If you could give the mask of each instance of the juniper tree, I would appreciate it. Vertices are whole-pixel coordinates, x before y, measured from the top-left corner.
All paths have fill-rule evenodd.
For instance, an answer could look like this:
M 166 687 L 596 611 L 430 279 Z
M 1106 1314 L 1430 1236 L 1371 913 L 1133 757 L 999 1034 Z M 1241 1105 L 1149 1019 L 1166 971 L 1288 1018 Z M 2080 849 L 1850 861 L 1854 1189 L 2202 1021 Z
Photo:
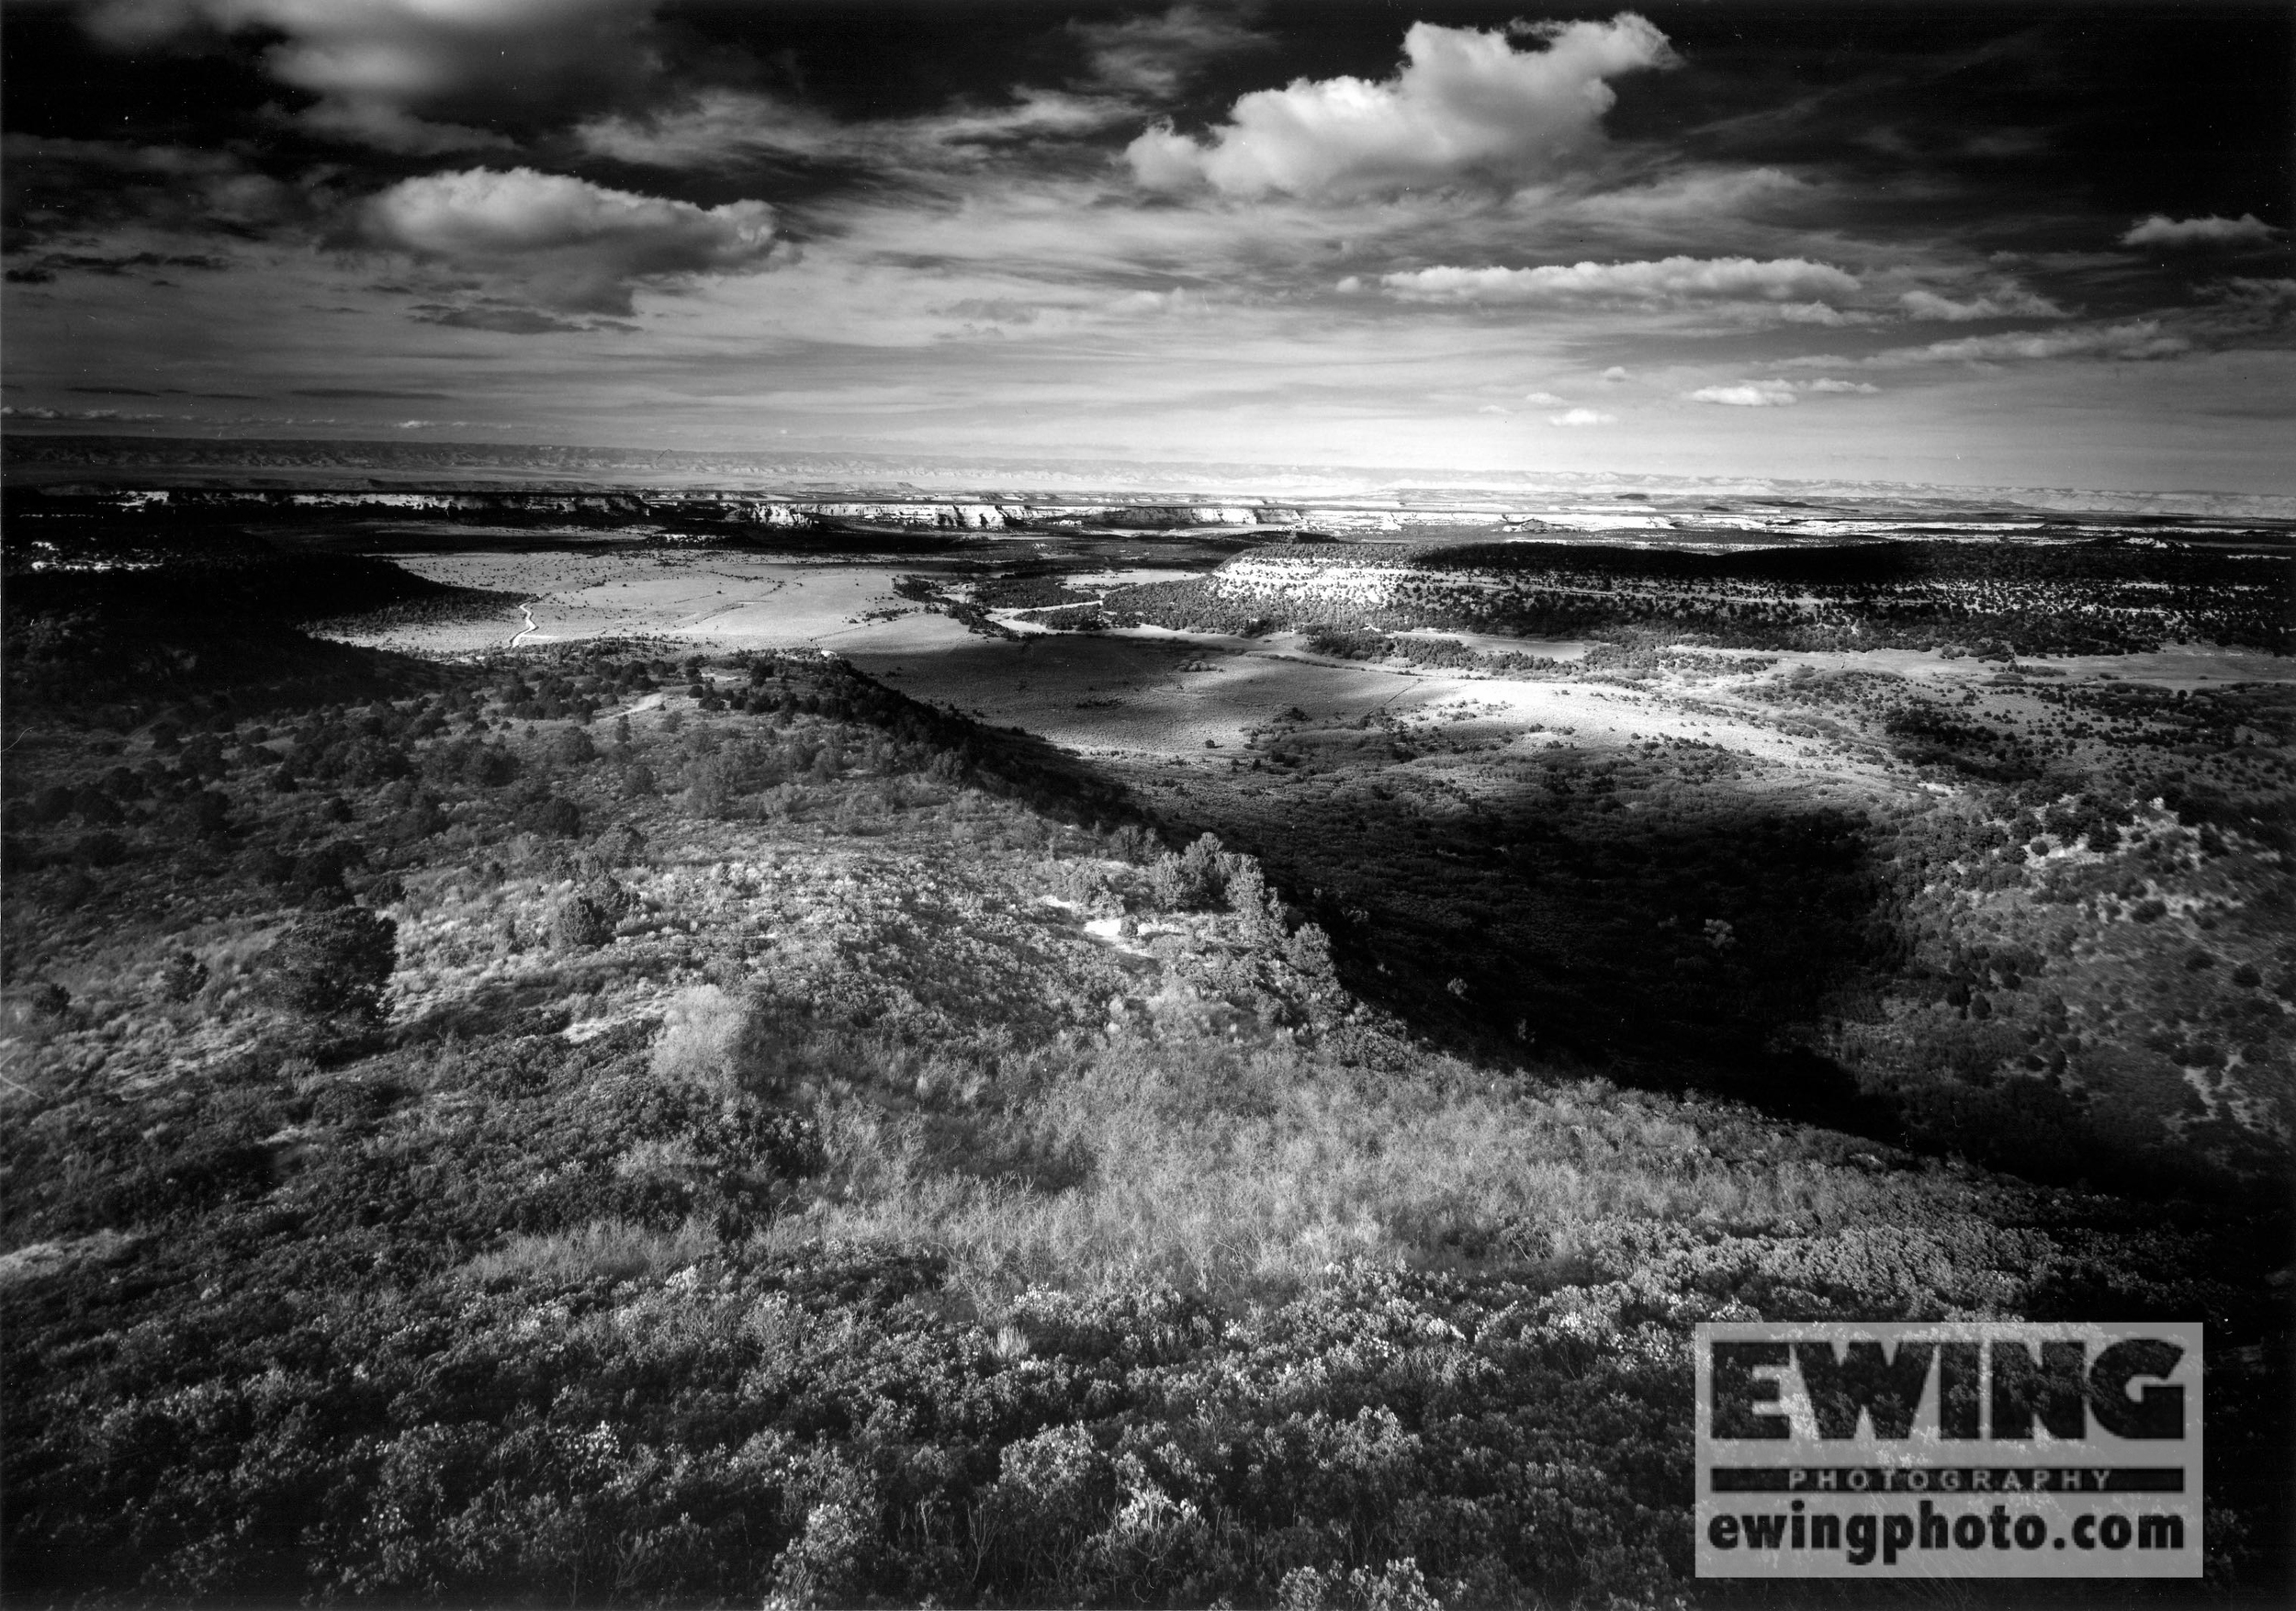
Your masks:
M 382 995 L 396 962 L 397 923 L 366 907 L 346 907 L 309 915 L 295 924 L 264 954 L 263 971 L 265 992 L 276 1004 L 308 1020 L 374 1023 L 382 1017 Z

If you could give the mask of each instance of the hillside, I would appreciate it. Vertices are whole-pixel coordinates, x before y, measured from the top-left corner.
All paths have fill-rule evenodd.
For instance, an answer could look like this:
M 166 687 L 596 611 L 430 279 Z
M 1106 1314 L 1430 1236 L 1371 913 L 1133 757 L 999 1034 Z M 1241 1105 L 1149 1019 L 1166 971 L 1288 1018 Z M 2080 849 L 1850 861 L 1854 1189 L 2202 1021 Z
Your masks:
M 2208 1320 L 2212 1597 L 2283 1587 L 2278 1463 L 2289 1442 L 2284 1222 L 2275 1213 L 2040 1185 L 1709 1096 L 1633 1092 L 1513 1053 L 1448 1055 L 1341 984 L 1325 938 L 1244 858 L 1175 834 L 1070 756 L 925 707 L 822 656 L 688 657 L 608 642 L 447 663 L 326 649 L 365 683 L 215 679 L 92 703 L 57 676 L 10 684 L 6 940 L 6 1592 L 14 1604 L 287 1600 L 846 1604 L 1671 1605 L 1689 1583 L 1688 1326 L 1707 1317 L 2202 1316 Z

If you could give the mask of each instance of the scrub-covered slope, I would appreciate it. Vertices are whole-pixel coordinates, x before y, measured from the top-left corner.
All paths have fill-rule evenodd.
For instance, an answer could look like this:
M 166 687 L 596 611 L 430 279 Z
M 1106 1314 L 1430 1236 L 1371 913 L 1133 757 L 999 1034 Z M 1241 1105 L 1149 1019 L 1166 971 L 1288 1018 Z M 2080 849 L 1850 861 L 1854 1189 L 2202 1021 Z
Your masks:
M 1159 839 L 1057 751 L 929 711 L 816 658 L 675 661 L 654 649 L 603 644 L 582 653 L 379 671 L 364 696 L 208 692 L 105 714 L 12 699 L 7 811 L 6 1192 L 6 1592 L 20 1603 L 325 1598 L 380 1602 L 1412 1605 L 1660 1604 L 1688 1584 L 1690 1324 L 1748 1315 L 2200 1317 L 2211 1324 L 2212 1555 L 2269 1592 L 2274 1499 L 2261 1485 L 2286 1445 L 2275 1229 L 2232 1214 L 2039 1188 L 1706 1099 L 1670 1099 L 1434 1053 L 1340 988 L 1323 941 L 1241 856 Z

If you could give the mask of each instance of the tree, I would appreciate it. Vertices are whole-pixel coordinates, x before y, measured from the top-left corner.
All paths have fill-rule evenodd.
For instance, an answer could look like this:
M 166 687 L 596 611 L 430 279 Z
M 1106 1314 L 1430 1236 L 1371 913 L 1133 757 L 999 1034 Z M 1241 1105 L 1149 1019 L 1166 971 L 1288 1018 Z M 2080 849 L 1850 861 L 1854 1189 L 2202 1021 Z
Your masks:
M 281 1008 L 310 1020 L 376 1022 L 382 1017 L 381 996 L 396 963 L 396 922 L 364 907 L 348 907 L 310 915 L 298 922 L 264 954 L 262 971 L 266 995 Z

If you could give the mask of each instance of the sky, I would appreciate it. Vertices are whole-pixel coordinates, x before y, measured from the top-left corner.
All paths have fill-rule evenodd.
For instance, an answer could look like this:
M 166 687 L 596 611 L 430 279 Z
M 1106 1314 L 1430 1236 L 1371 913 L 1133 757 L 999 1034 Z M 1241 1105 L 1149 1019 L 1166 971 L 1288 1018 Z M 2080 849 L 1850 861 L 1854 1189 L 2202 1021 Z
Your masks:
M 799 0 L 8 0 L 4 45 L 5 431 L 464 440 L 679 448 L 1842 479 L 1967 485 L 2296 491 L 2295 7 L 2261 4 L 1780 4 L 1737 0 L 1615 5 Z

